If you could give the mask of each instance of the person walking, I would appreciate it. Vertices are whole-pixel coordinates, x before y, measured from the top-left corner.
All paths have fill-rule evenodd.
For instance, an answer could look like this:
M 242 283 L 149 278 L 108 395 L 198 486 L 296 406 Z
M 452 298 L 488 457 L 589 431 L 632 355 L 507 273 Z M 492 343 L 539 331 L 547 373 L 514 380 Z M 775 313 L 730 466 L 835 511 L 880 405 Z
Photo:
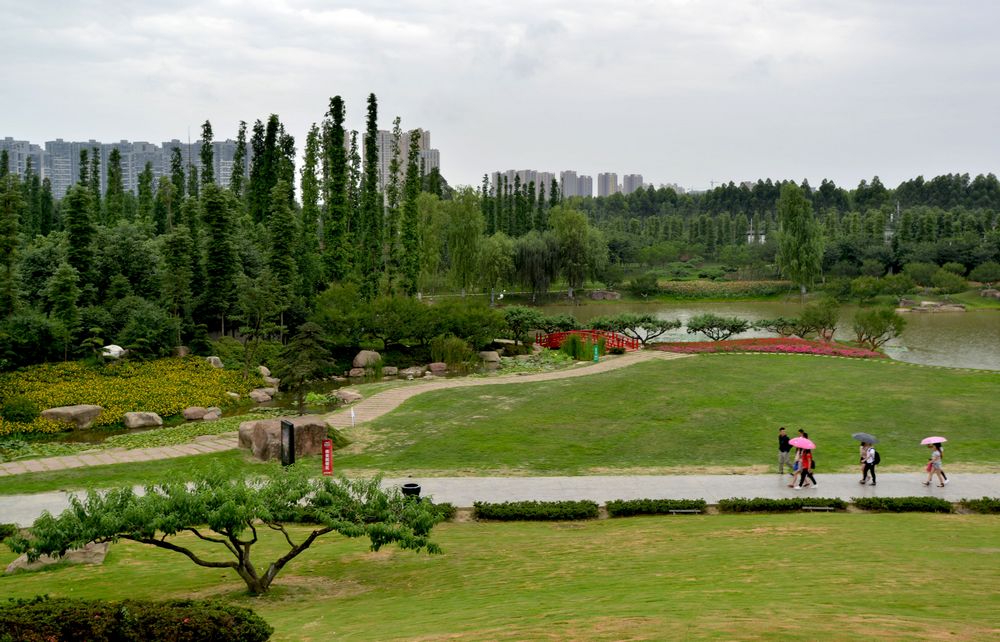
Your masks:
M 786 464 L 791 468 L 790 455 L 791 447 L 789 443 L 789 438 L 786 433 L 786 429 L 783 426 L 779 428 L 778 435 L 778 455 L 779 475 L 783 475 Z
M 797 485 L 793 486 L 795 490 L 801 490 L 804 486 L 807 478 L 811 481 L 811 485 L 814 487 L 818 486 L 812 471 L 813 471 L 813 460 L 811 450 L 803 448 L 800 467 L 801 469 L 801 476 Z
M 877 452 L 872 444 L 863 443 L 864 451 L 864 455 L 862 460 L 863 468 L 863 475 L 860 482 L 863 486 L 867 481 L 869 474 L 871 475 L 871 485 L 876 486 L 876 478 Z
M 942 468 L 942 463 L 943 455 L 940 443 L 927 444 L 932 453 L 926 468 L 928 475 L 928 479 L 922 483 L 926 486 L 929 486 L 934 476 L 937 475 L 939 482 L 938 487 L 943 487 L 949 482 L 944 475 Z

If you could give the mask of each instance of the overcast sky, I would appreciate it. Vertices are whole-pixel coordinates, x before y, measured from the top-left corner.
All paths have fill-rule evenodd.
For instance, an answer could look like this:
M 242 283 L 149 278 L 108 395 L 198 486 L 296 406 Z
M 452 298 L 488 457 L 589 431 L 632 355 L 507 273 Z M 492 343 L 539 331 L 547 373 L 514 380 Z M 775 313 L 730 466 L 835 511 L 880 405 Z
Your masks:
M 507 1 L 333 2 L 318 0 L 173 0 L 118 2 L 95 0 L 0 0 L 4 28 L 0 40 L 0 134 L 39 143 L 52 139 L 145 140 L 197 137 L 200 123 L 210 118 L 217 138 L 235 137 L 238 122 L 277 113 L 301 146 L 310 123 L 321 120 L 330 96 L 341 94 L 347 102 L 349 127 L 363 130 L 366 94 L 378 95 L 382 129 L 398 114 L 404 126 L 430 129 L 432 146 L 441 150 L 442 172 L 452 184 L 479 184 L 483 173 L 499 169 L 576 170 L 582 173 L 642 173 L 647 183 L 675 182 L 690 188 L 706 188 L 711 181 L 746 180 L 762 177 L 808 179 L 815 185 L 825 176 L 848 188 L 876 174 L 890 187 L 919 174 L 997 172 L 1000 159 L 1000 3 L 988 1 L 857 0 L 726 2 Z

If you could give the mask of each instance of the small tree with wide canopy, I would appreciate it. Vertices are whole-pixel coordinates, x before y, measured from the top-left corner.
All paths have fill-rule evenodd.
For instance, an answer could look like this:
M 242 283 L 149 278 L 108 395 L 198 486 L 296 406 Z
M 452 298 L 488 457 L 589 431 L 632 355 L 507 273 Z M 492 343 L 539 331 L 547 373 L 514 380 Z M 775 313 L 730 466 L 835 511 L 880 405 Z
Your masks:
M 726 340 L 733 336 L 746 332 L 753 327 L 749 321 L 736 317 L 724 317 L 710 313 L 706 313 L 690 318 L 687 324 L 687 330 L 688 334 L 702 333 L 714 341 Z
M 652 314 L 623 313 L 617 315 L 597 317 L 590 320 L 588 324 L 595 329 L 616 332 L 639 341 L 643 347 L 671 330 L 681 327 L 681 321 L 661 319 Z
M 112 542 L 125 539 L 180 553 L 201 567 L 233 569 L 246 584 L 251 595 L 265 594 L 282 568 L 325 534 L 335 532 L 347 537 L 368 537 L 373 551 L 394 543 L 405 549 L 438 553 L 440 548 L 428 539 L 431 529 L 440 520 L 428 500 L 412 500 L 395 491 L 382 490 L 380 478 L 353 481 L 342 478 L 310 478 L 293 467 L 266 479 L 232 478 L 218 470 L 192 482 L 177 481 L 147 486 L 141 495 L 129 487 L 90 493 L 83 499 L 71 497 L 71 507 L 57 517 L 46 512 L 33 523 L 28 538 L 17 536 L 6 541 L 15 552 L 26 553 L 32 561 L 43 554 L 59 555 L 92 542 Z M 278 532 L 287 544 L 287 552 L 264 566 L 257 566 L 251 557 L 262 528 Z M 220 556 L 205 556 L 203 546 L 190 547 L 176 537 L 186 532 L 194 535 L 200 542 L 214 545 Z M 286 526 L 292 522 L 316 525 L 298 542 Z

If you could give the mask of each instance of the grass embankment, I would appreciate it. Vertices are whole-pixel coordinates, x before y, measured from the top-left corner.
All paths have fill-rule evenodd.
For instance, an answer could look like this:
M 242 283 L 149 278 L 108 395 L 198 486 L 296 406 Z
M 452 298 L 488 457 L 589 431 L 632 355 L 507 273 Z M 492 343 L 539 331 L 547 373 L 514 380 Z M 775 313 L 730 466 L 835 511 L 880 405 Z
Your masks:
M 995 428 L 995 418 L 1000 411 L 1000 374 L 928 368 L 890 362 L 789 355 L 704 355 L 665 362 L 649 362 L 596 376 L 525 385 L 506 385 L 431 392 L 408 400 L 398 410 L 347 433 L 353 444 L 337 454 L 339 470 L 424 474 L 548 474 L 710 472 L 763 472 L 774 467 L 777 427 L 804 428 L 818 444 L 816 455 L 822 471 L 854 472 L 858 446 L 849 435 L 863 430 L 879 435 L 884 470 L 918 470 L 928 456 L 918 440 L 933 433 L 951 438 L 945 452 L 950 469 L 994 470 L 1000 463 L 1000 435 Z
M 989 639 L 1000 633 L 1000 595 L 987 589 L 1000 581 L 995 535 L 1000 522 L 997 516 L 918 515 L 793 515 L 642 517 L 579 523 L 456 523 L 437 526 L 432 536 L 445 550 L 438 557 L 390 549 L 371 554 L 363 541 L 327 536 L 282 571 L 268 596 L 248 598 L 243 583 L 231 570 L 198 568 L 181 555 L 126 542 L 113 545 L 103 567 L 58 567 L 39 573 L 0 577 L 0 594 L 15 597 L 38 595 L 151 599 L 215 597 L 254 609 L 276 628 L 273 640 L 395 639 L 735 639 L 840 640 Z M 280 535 L 263 529 L 258 564 L 277 557 Z M 0 563 L 5 564 L 14 556 L 2 549 Z

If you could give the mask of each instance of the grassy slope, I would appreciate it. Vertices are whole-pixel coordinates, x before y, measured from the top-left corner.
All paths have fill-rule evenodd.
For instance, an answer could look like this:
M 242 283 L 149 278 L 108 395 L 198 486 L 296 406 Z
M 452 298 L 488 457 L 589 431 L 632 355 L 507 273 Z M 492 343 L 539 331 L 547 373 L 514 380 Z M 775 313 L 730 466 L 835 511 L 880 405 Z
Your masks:
M 1000 633 L 1000 594 L 988 589 L 1000 580 L 995 537 L 1000 520 L 997 516 L 840 514 L 839 515 L 652 517 L 581 523 L 472 523 L 440 525 L 434 532 L 445 553 L 437 557 L 390 549 L 370 554 L 363 541 L 326 537 L 283 570 L 269 596 L 246 598 L 242 583 L 231 571 L 198 568 L 179 555 L 126 542 L 113 546 L 104 567 L 61 567 L 39 573 L 0 578 L 0 594 L 12 596 L 50 595 L 107 598 L 218 597 L 254 608 L 277 629 L 272 640 L 380 639 L 665 639 L 986 639 Z M 259 564 L 279 552 L 277 535 L 267 531 Z M 0 552 L 0 564 L 13 556 Z
M 357 431 L 355 441 L 365 444 L 337 454 L 339 469 L 376 469 L 399 472 L 579 474 L 612 470 L 742 469 L 773 465 L 777 427 L 804 428 L 819 445 L 816 455 L 822 471 L 853 471 L 857 449 L 849 434 L 863 430 L 879 435 L 885 468 L 916 469 L 926 460 L 926 450 L 916 444 L 927 434 L 944 434 L 952 440 L 946 451 L 949 465 L 994 468 L 1000 463 L 1000 435 L 994 425 L 1000 409 L 1000 376 L 994 373 L 947 370 L 883 362 L 784 355 L 707 355 L 669 362 L 650 362 L 598 376 L 527 385 L 503 385 L 428 393 L 409 400 L 401 408 Z

